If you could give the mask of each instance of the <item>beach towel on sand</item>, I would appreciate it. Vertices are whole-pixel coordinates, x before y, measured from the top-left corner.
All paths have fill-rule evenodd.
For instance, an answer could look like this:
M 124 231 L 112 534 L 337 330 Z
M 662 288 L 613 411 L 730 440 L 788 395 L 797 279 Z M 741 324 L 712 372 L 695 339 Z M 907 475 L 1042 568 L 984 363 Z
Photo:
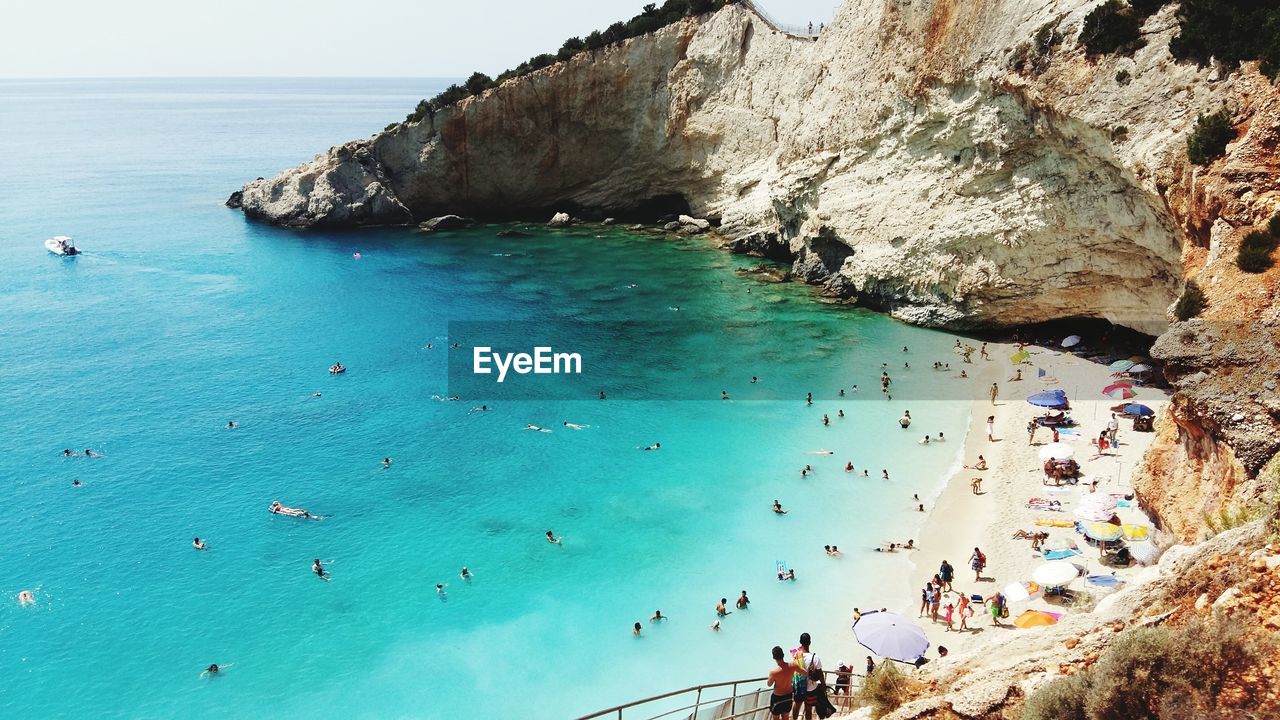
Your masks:
M 1049 560 L 1065 559 L 1066 558 L 1081 555 L 1081 551 L 1074 549 L 1063 549 L 1061 550 L 1055 550 L 1045 551 L 1043 554 L 1044 559 Z

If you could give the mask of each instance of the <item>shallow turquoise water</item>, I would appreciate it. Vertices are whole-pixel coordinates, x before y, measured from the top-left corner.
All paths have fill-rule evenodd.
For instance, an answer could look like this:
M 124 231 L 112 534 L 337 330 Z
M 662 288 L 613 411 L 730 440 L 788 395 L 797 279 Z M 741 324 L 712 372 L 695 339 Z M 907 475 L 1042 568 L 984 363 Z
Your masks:
M 489 717 L 563 718 L 676 687 L 763 674 L 770 648 L 809 630 L 827 661 L 858 657 L 846 619 L 860 600 L 896 592 L 903 560 L 866 551 L 873 542 L 903 539 L 917 519 L 908 498 L 932 491 L 955 460 L 960 443 L 921 448 L 894 421 L 909 406 L 921 431 L 963 436 L 965 404 L 938 402 L 953 382 L 926 366 L 946 354 L 952 339 L 857 310 L 818 305 L 808 287 L 764 284 L 733 272 L 750 264 L 690 240 L 674 241 L 598 229 L 498 239 L 493 227 L 427 237 L 399 229 L 304 234 L 247 223 L 220 203 L 243 180 L 297 163 L 332 144 L 373 132 L 430 93 L 434 81 L 0 82 L 0 148 L 9 168 L 0 183 L 0 483 L 0 717 L 441 717 L 458 708 Z M 522 401 L 473 395 L 447 403 L 450 321 L 541 323 L 577 341 L 608 401 L 571 382 L 550 396 Z M 744 588 L 755 603 L 710 632 L 715 602 Z M 71 261 L 47 254 L 40 241 L 60 232 L 75 236 L 87 254 Z M 297 521 L 265 512 L 273 498 L 326 515 L 324 522 Z M 634 639 L 629 628 L 657 608 L 672 619 Z M 892 364 L 895 401 L 875 393 L 881 361 Z M 332 559 L 332 583 L 319 582 L 308 570 L 312 558 Z M 799 583 L 773 581 L 777 558 L 797 569 Z M 21 609 L 13 597 L 21 588 L 37 588 L 38 607 Z M 196 680 L 210 661 L 233 666 L 213 682 Z M 845 460 L 874 469 L 868 481 L 841 472 Z M 62 448 L 99 450 L 102 459 L 63 459 Z M 542 541 L 547 528 L 566 538 L 559 548 Z M 775 497 L 791 510 L 784 518 L 768 512 Z M 840 560 L 821 553 L 829 542 L 847 550 Z M 338 378 L 325 371 L 337 359 L 351 370 Z M 839 400 L 836 390 L 857 383 L 864 391 Z M 470 584 L 456 577 L 464 563 L 477 574 Z M 554 428 L 552 434 L 523 431 L 526 422 Z M 204 554 L 189 546 L 196 534 L 210 543 Z M 578 433 L 561 426 L 564 419 L 591 426 Z M 454 325 L 480 338 L 485 325 Z M 916 369 L 902 371 L 904 344 Z M 493 411 L 466 412 L 489 400 Z M 661 452 L 636 450 L 658 440 Z

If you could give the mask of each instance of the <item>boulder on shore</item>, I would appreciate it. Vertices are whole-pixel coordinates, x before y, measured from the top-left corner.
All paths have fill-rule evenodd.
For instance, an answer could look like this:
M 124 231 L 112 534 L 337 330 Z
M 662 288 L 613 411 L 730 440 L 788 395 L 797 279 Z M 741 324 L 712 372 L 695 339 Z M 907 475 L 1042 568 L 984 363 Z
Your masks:
M 457 215 L 450 214 L 431 218 L 419 224 L 419 229 L 426 232 L 430 232 L 463 228 L 468 227 L 474 223 L 471 219 L 462 217 Z
M 570 225 L 572 221 L 571 217 L 568 213 L 560 212 L 556 212 L 547 224 L 552 227 L 564 227 Z
M 225 206 L 229 208 L 238 209 L 242 207 L 243 199 L 243 191 L 238 190 L 232 193 L 225 202 Z

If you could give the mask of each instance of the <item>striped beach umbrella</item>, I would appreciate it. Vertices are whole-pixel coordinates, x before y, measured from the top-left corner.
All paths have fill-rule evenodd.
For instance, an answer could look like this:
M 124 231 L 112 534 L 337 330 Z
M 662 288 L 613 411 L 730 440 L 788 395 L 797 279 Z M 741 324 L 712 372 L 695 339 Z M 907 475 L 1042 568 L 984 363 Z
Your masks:
M 1125 534 L 1120 526 L 1106 522 L 1096 521 L 1084 526 L 1083 533 L 1088 537 L 1101 542 L 1109 542 L 1117 540 Z
M 1102 389 L 1102 394 L 1111 398 L 1126 400 L 1136 397 L 1136 393 L 1133 389 L 1131 384 L 1123 383 L 1114 383 Z

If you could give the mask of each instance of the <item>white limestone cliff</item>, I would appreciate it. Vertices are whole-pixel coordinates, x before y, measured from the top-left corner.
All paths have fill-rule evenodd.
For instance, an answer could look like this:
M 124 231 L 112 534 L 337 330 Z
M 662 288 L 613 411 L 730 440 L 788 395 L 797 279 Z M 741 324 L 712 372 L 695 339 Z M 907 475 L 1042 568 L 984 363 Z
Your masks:
M 1010 325 L 1071 316 L 1101 317 L 1154 334 L 1166 327 L 1166 310 L 1181 287 L 1182 234 L 1162 194 L 1184 153 L 1184 137 L 1199 112 L 1219 106 L 1232 81 L 1213 82 L 1209 71 L 1173 62 L 1165 47 L 1174 30 L 1170 6 L 1147 21 L 1148 44 L 1133 57 L 1087 58 L 1076 39 L 1083 16 L 1100 0 L 847 0 L 817 41 L 776 32 L 749 9 L 738 5 L 551 66 L 437 113 L 434 117 L 333 149 L 313 162 L 243 188 L 243 208 L 250 217 L 292 226 L 407 223 L 450 212 L 481 217 L 521 213 L 544 220 L 557 210 L 618 216 L 688 210 L 713 220 L 741 251 L 771 246 L 793 261 L 800 276 L 916 323 L 953 326 Z M 1132 79 L 1125 85 L 1115 79 L 1121 69 Z

